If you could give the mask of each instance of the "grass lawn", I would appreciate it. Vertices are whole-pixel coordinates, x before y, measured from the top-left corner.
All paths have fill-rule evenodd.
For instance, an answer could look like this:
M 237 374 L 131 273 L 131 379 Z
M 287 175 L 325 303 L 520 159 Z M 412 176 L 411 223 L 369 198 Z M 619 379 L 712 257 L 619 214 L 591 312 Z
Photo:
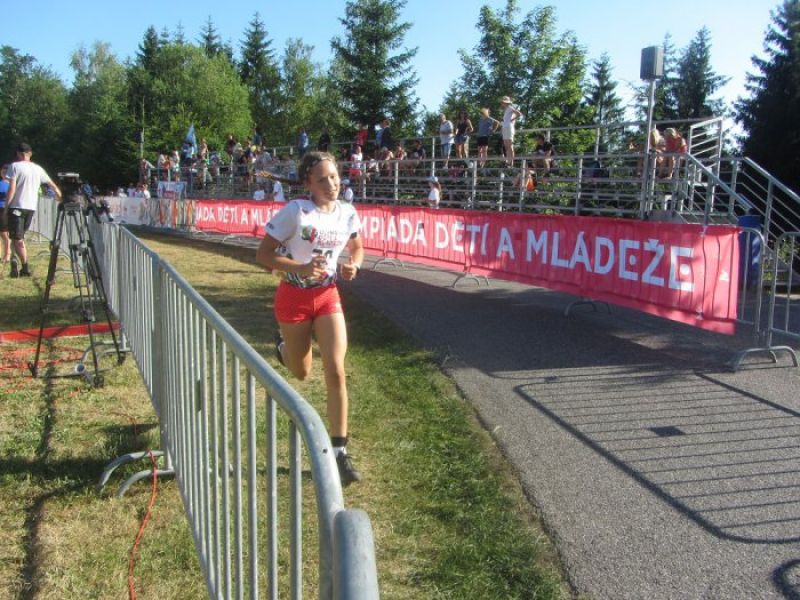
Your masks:
M 434 356 L 416 347 L 404 334 L 355 297 L 344 295 L 351 344 L 347 360 L 351 403 L 351 451 L 366 480 L 345 490 L 346 506 L 362 508 L 369 514 L 374 530 L 382 598 L 554 599 L 571 597 L 552 549 L 508 466 L 452 382 L 439 371 Z M 149 496 L 149 484 L 139 484 L 121 501 L 95 491 L 94 484 L 105 463 L 118 454 L 156 446 L 157 423 L 132 359 L 106 373 L 106 387 L 95 391 L 75 379 L 33 380 L 23 368 L 33 346 L 29 344 L 3 344 L 0 382 L 0 504 L 0 598 L 118 598 L 127 595 L 128 554 Z M 172 263 L 190 282 L 271 364 L 276 365 L 270 343 L 275 328 L 270 301 L 277 281 L 254 264 L 252 250 L 187 241 L 178 238 L 146 236 L 148 245 Z M 138 598 L 205 598 L 204 586 L 175 483 L 165 480 L 160 486 L 152 520 L 143 539 L 136 570 Z M 0 331 L 38 326 L 37 308 L 44 281 L 46 255 L 34 259 L 34 279 L 0 280 L 0 302 L 11 309 L 0 311 Z M 70 366 L 86 343 L 74 338 L 47 343 L 45 357 L 57 371 Z M 324 388 L 317 359 L 314 374 L 303 383 L 288 379 L 324 416 Z M 54 289 L 57 304 L 72 296 L 66 277 Z

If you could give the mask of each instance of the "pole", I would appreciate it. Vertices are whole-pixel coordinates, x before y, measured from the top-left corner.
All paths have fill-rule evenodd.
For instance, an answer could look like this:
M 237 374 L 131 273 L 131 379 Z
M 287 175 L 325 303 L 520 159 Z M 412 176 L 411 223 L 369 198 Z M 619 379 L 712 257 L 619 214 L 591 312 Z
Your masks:
M 656 79 L 649 79 L 648 109 L 647 128 L 645 134 L 644 156 L 642 174 L 642 188 L 640 202 L 640 217 L 644 217 L 646 213 L 646 209 L 647 199 L 650 188 L 650 175 L 651 171 L 650 166 L 651 134 L 653 119 L 655 97 Z

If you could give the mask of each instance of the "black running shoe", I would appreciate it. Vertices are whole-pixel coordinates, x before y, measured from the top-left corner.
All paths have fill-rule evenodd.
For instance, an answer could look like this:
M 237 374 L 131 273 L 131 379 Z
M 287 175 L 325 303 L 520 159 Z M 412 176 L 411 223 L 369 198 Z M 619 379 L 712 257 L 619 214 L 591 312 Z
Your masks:
M 336 461 L 342 486 L 345 487 L 354 482 L 361 481 L 362 477 L 359 471 L 357 471 L 353 465 L 351 457 L 343 453 L 337 454 Z
M 11 266 L 10 277 L 13 278 L 18 278 L 19 276 L 19 271 L 18 264 L 16 259 L 12 259 L 11 262 Z
M 281 331 L 277 331 L 275 335 L 275 350 L 277 359 L 281 365 L 285 365 L 280 346 L 285 343 L 284 341 L 280 332 Z

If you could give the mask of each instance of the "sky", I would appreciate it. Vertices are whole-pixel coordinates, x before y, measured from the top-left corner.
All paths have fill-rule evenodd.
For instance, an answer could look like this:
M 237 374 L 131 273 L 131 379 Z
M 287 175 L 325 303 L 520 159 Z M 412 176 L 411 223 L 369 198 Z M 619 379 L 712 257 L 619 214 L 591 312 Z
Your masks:
M 344 15 L 345 1 L 335 0 L 224 2 L 204 0 L 162 2 L 139 0 L 135 3 L 85 0 L 31 1 L 25 5 L 26 17 L 4 25 L 0 42 L 32 56 L 71 83 L 70 55 L 82 45 L 90 48 L 95 41 L 107 42 L 119 60 L 134 57 L 146 29 L 152 24 L 159 32 L 164 28 L 174 31 L 180 24 L 188 41 L 196 41 L 210 16 L 222 40 L 231 41 L 236 52 L 255 11 L 259 13 L 277 56 L 282 55 L 287 39 L 297 38 L 314 47 L 313 59 L 326 64 L 331 56 L 330 39 L 345 34 L 339 19 Z M 573 31 L 591 61 L 608 52 L 620 95 L 628 98 L 631 85 L 638 84 L 641 48 L 661 45 L 668 32 L 677 50 L 686 46 L 703 25 L 711 31 L 713 71 L 731 79 L 718 95 L 731 102 L 744 94 L 745 73 L 754 71 L 750 57 L 763 54 L 763 37 L 779 0 L 562 0 L 548 3 L 556 7 L 558 33 Z M 476 25 L 483 4 L 499 10 L 506 0 L 407 0 L 401 19 L 413 24 L 405 38 L 406 48 L 418 47 L 413 66 L 419 79 L 416 95 L 425 109 L 436 112 L 450 84 L 462 73 L 458 50 L 473 51 L 480 35 Z M 521 15 L 548 1 L 518 0 Z

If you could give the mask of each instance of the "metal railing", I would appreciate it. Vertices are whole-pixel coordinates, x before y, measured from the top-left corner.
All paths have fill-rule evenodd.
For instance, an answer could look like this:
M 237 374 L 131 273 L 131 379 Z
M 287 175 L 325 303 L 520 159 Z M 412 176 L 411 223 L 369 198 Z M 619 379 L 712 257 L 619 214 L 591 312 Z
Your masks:
M 318 552 L 317 586 L 319 599 L 379 598 L 373 539 L 369 519 L 362 511 L 345 509 L 337 467 L 326 429 L 319 414 L 167 263 L 124 228 L 108 223 L 91 223 L 92 237 L 104 275 L 109 301 L 141 373 L 159 421 L 165 473 L 175 474 L 210 598 L 278 598 L 279 583 L 296 599 L 304 597 L 302 567 L 306 544 Z M 36 223 L 37 231 L 46 238 L 52 231 L 53 200 L 42 197 Z M 315 524 L 304 523 L 303 510 L 316 512 Z M 310 471 L 311 482 L 303 483 L 304 457 Z M 130 479 L 140 479 L 150 474 L 146 470 Z M 112 462 L 111 471 L 128 459 Z M 129 459 L 139 458 L 144 453 L 134 453 Z

